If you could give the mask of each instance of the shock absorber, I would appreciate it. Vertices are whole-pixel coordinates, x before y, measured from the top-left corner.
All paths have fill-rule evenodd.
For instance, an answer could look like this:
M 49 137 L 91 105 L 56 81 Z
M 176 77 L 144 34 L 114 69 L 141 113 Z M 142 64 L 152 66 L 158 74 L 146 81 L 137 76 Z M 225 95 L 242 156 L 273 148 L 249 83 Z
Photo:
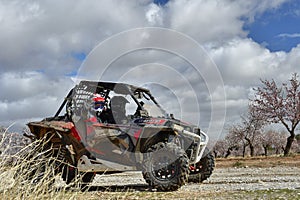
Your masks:
M 67 150 L 67 148 L 65 146 L 61 145 L 59 149 L 57 157 L 58 161 L 64 161 Z
M 60 172 L 63 167 L 65 162 L 66 162 L 65 157 L 67 150 L 65 146 L 61 145 L 60 145 L 58 149 L 58 150 L 55 162 L 54 161 L 55 165 L 55 169 L 57 170 L 54 170 L 58 173 Z

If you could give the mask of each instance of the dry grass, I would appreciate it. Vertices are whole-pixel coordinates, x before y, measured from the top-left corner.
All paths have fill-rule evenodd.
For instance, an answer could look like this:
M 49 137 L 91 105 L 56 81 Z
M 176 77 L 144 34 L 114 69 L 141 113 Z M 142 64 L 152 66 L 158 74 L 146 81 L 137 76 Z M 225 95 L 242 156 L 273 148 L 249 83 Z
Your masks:
M 300 165 L 300 155 L 298 154 L 293 154 L 295 155 L 287 156 L 288 157 L 280 156 L 270 156 L 266 157 L 266 156 L 246 157 L 239 157 L 221 158 L 217 158 L 216 161 L 216 167 L 219 168 L 241 167 L 259 167 L 263 168 L 267 167 L 284 166 L 295 167 L 299 167 Z
M 57 163 L 64 164 L 55 157 L 49 157 L 52 151 L 43 147 L 48 142 L 44 140 L 37 140 L 32 143 L 24 147 L 14 155 L 6 155 L 2 153 L 0 163 L 0 199 L 77 199 L 85 193 L 78 189 L 70 189 L 70 185 L 66 185 L 60 178 L 61 174 L 55 173 Z M 0 145 L 3 146 L 2 143 L 11 135 L 4 131 Z M 5 144 L 4 153 L 8 149 L 13 147 L 9 144 Z M 73 186 L 80 185 L 73 182 Z

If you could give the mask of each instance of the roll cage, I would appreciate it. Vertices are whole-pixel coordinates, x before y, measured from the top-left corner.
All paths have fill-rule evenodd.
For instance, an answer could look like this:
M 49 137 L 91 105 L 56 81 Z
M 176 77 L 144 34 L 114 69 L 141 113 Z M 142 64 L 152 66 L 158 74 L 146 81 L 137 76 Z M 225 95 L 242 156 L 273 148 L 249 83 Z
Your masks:
M 151 100 L 162 112 L 162 113 L 166 114 L 166 111 L 162 108 L 148 89 L 141 87 L 137 87 L 129 84 L 121 83 L 107 82 L 85 81 L 81 81 L 80 83 L 70 90 L 68 94 L 54 116 L 54 118 L 58 117 L 65 106 L 66 106 L 66 112 L 69 117 L 75 113 L 80 114 L 80 109 L 82 109 L 84 105 L 95 93 L 100 94 L 107 99 L 109 97 L 109 93 L 112 91 L 117 94 L 126 95 L 130 95 L 137 105 L 140 110 L 144 110 L 143 105 L 139 102 L 139 98 L 143 97 L 148 100 Z

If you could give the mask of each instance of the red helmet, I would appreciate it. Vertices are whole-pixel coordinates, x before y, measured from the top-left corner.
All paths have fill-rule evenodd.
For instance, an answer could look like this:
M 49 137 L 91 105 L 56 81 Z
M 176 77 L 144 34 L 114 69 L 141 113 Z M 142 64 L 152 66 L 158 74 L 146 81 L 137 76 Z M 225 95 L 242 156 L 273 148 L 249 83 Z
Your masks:
M 104 108 L 105 104 L 105 98 L 98 94 L 94 94 L 94 97 L 92 99 L 94 103 L 94 107 L 96 110 L 100 109 L 102 110 Z

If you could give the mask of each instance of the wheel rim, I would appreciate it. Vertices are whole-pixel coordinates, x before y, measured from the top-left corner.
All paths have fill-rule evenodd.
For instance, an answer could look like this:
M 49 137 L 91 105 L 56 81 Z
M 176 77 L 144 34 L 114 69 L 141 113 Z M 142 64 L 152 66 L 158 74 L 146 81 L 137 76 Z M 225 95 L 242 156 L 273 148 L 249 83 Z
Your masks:
M 178 170 L 178 168 L 176 164 L 176 161 L 172 160 L 169 156 L 157 156 L 152 159 L 151 173 L 158 179 L 158 180 L 163 181 L 169 180 L 175 177 Z
M 201 171 L 203 167 L 202 163 L 198 162 L 200 163 L 198 163 L 194 166 L 190 166 L 189 168 L 190 172 L 190 174 L 198 174 L 200 171 L 201 173 Z

